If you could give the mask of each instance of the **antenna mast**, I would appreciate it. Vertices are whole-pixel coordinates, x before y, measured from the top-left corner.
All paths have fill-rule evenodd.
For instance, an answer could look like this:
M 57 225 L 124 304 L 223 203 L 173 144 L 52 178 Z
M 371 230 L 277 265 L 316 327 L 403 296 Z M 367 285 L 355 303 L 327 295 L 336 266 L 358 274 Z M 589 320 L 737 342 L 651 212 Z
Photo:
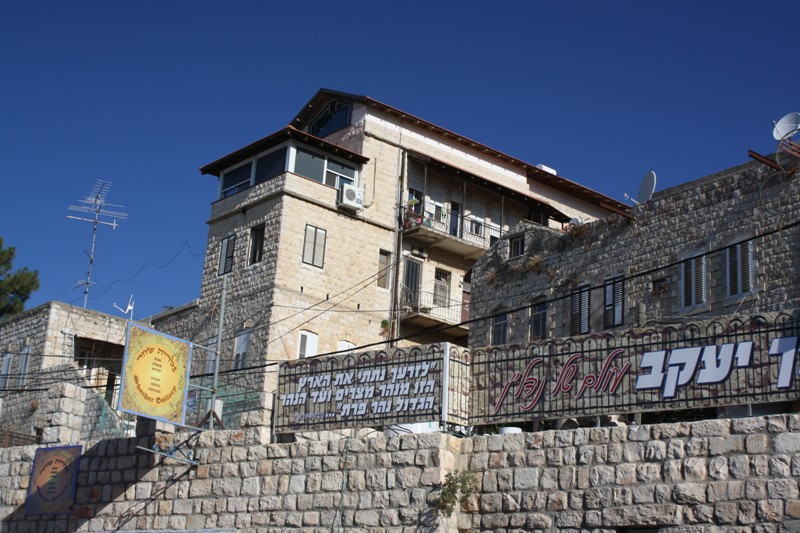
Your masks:
M 68 215 L 66 218 L 89 222 L 93 224 L 91 252 L 83 251 L 88 255 L 89 262 L 86 280 L 79 280 L 78 285 L 84 286 L 84 293 L 83 308 L 87 307 L 89 288 L 94 284 L 91 281 L 98 224 L 109 225 L 115 230 L 117 226 L 117 219 L 125 220 L 128 214 L 122 212 L 106 210 L 105 206 L 116 207 L 125 207 L 120 205 L 108 204 L 105 200 L 107 194 L 111 187 L 112 183 L 104 180 L 97 180 L 89 195 L 79 201 L 82 205 L 69 205 L 68 210 L 86 214 L 94 217 L 90 218 Z M 101 220 L 101 217 L 111 217 L 112 221 Z

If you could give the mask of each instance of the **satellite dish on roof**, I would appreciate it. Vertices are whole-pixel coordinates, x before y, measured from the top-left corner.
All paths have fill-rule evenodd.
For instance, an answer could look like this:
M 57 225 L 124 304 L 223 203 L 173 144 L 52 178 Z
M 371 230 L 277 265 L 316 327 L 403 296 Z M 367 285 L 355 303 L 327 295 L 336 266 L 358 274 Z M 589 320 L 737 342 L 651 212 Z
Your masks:
M 800 142 L 793 140 L 800 132 L 800 113 L 796 112 L 792 112 L 787 114 L 774 124 L 773 137 L 778 141 L 774 159 L 773 169 L 776 165 L 783 171 L 789 173 L 794 173 L 800 170 Z
M 626 193 L 624 197 L 638 205 L 646 202 L 650 200 L 654 192 L 656 184 L 656 173 L 653 171 L 649 171 L 643 178 L 640 184 L 638 194 L 636 199 L 632 198 Z
M 800 113 L 796 112 L 792 112 L 787 114 L 774 124 L 773 137 L 779 141 L 791 137 L 800 130 Z
M 654 192 L 656 185 L 656 173 L 653 171 L 649 171 L 643 178 L 638 191 L 637 200 L 638 203 L 644 203 L 650 200 Z

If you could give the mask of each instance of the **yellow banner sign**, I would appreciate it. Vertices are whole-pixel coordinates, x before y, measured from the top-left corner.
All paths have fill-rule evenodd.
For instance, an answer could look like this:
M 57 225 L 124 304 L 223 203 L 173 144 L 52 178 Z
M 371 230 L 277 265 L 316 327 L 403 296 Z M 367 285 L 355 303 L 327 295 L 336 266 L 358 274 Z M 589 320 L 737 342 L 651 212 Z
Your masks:
M 119 408 L 124 411 L 159 420 L 181 425 L 184 423 L 186 395 L 191 356 L 191 343 L 142 326 L 129 324 L 128 335 L 124 360 Z

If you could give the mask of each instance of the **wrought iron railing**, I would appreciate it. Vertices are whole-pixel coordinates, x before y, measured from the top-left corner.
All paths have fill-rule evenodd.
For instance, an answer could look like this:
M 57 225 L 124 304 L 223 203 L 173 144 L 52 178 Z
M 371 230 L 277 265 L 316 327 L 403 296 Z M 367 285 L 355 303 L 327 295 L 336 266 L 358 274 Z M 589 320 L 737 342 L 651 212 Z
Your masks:
M 406 317 L 414 314 L 420 313 L 428 315 L 450 323 L 459 323 L 463 321 L 464 314 L 463 310 L 465 306 L 461 301 L 448 298 L 448 296 L 439 292 L 424 292 L 407 287 L 403 287 L 401 303 L 402 307 L 402 317 Z
M 41 443 L 41 438 L 35 435 L 25 434 L 8 430 L 0 431 L 0 447 L 6 448 L 10 447 L 23 446 Z
M 502 237 L 504 233 L 500 228 L 486 223 L 485 221 L 462 215 L 455 216 L 448 212 L 433 213 L 417 211 L 412 205 L 404 210 L 403 228 L 407 230 L 419 227 L 426 227 L 439 233 L 445 234 L 468 241 L 478 246 L 488 249 L 494 242 Z
M 472 425 L 480 425 L 565 417 L 628 413 L 792 401 L 800 397 L 800 379 L 790 371 L 794 364 L 796 339 L 800 330 L 800 318 L 785 313 L 673 326 L 665 326 L 625 332 L 619 335 L 605 334 L 556 339 L 523 345 L 495 346 L 471 350 L 472 390 Z M 782 348 L 783 344 L 770 344 L 780 338 L 790 350 Z

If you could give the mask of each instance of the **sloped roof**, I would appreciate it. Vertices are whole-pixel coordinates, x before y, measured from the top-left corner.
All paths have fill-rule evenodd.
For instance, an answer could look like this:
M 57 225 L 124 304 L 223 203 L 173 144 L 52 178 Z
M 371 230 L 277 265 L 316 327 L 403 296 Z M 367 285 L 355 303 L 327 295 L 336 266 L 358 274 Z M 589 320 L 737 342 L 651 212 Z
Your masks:
M 291 139 L 297 140 L 307 145 L 319 148 L 340 158 L 362 164 L 370 160 L 360 154 L 346 149 L 309 134 L 290 125 L 282 129 L 218 159 L 200 168 L 200 173 L 220 176 L 223 171 L 239 162 L 249 158 Z
M 446 139 L 484 153 L 487 157 L 492 157 L 517 167 L 524 171 L 528 180 L 537 182 L 569 194 L 602 208 L 622 215 L 629 216 L 630 207 L 625 204 L 570 180 L 539 169 L 534 165 L 513 157 L 483 144 L 460 135 L 420 118 L 366 96 L 332 90 L 323 88 L 318 91 L 292 120 L 291 125 L 300 130 L 304 129 L 317 115 L 322 108 L 332 99 L 341 99 L 360 103 L 414 124 Z

